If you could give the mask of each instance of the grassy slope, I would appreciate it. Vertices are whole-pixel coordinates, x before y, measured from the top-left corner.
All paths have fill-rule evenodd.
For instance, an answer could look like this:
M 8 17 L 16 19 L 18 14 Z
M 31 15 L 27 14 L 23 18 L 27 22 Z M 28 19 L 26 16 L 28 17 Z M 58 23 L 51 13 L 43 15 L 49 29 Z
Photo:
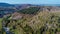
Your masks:
M 2 28 L 2 18 L 0 18 L 0 31 Z
M 56 13 L 54 12 L 55 13 L 44 11 L 45 12 L 40 12 L 31 18 L 23 18 L 19 20 L 12 20 L 14 21 L 10 20 L 10 24 L 9 22 L 8 27 L 10 27 L 11 31 L 14 32 L 16 33 L 14 34 L 29 34 L 27 33 L 32 34 L 32 33 L 35 34 L 40 34 L 45 32 L 47 34 L 51 34 L 49 33 L 54 34 L 55 34 L 55 30 L 57 29 L 57 33 L 59 31 L 60 33 L 60 26 L 59 28 L 60 22 L 59 23 L 60 19 L 59 21 L 60 17 L 60 12 L 58 13 L 57 11 Z M 12 27 L 15 26 L 14 28 Z M 45 29 L 48 28 L 47 30 Z M 52 27 L 51 25 L 52 23 Z M 44 32 L 43 30 L 44 28 Z M 56 24 L 57 24 L 57 25 L 56 26 Z M 46 27 L 46 25 L 47 25 L 47 26 Z M 53 30 L 53 31 L 52 32 L 52 30 Z

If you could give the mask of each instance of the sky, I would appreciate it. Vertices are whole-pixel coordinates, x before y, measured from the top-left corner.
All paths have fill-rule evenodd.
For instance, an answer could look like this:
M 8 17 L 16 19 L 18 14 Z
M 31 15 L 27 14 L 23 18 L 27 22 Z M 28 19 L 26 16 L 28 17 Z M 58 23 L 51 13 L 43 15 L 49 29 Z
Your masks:
M 60 0 L 0 0 L 0 4 L 2 1 L 2 3 L 6 3 L 15 4 L 60 4 Z

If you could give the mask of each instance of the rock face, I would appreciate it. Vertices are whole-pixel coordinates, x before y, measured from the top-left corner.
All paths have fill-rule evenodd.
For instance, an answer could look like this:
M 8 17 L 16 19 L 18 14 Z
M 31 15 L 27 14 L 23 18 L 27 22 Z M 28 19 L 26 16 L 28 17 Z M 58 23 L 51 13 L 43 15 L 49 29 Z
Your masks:
M 58 34 L 60 34 L 60 32 L 55 33 Z
M 55 12 L 60 11 L 60 7 L 56 6 L 44 6 L 43 9 L 44 11 L 48 11 Z
M 11 19 L 19 20 L 17 19 L 22 19 L 24 16 L 24 18 L 28 18 L 33 16 L 33 14 L 31 15 L 27 14 L 17 13 L 19 12 L 14 12 L 11 17 L 13 18 Z
M 20 19 L 24 16 L 16 12 L 14 14 L 13 12 L 12 19 Z

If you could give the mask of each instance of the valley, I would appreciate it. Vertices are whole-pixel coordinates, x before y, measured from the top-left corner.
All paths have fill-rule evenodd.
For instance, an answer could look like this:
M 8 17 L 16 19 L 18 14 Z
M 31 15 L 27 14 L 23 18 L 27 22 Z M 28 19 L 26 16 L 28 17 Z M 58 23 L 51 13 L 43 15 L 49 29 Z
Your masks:
M 24 4 L 18 4 L 20 5 L 16 4 L 17 5 L 13 4 L 13 5 L 5 3 L 0 3 L 0 34 L 60 34 L 60 7 L 58 6 L 46 6 L 42 5 L 44 6 L 38 5 Z M 2 7 L 2 5 L 3 5 L 3 6 Z

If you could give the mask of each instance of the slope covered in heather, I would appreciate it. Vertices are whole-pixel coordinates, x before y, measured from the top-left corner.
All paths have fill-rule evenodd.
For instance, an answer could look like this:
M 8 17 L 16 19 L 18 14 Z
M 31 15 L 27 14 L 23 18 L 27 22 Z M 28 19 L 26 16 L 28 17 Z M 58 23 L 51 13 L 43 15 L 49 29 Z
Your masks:
M 59 28 L 60 24 L 60 16 L 59 12 L 53 12 L 55 13 L 46 11 L 43 11 L 39 12 L 41 11 L 37 12 L 37 14 L 31 17 L 32 16 L 27 16 L 25 15 L 21 17 L 23 18 L 17 19 L 13 19 L 11 18 L 15 15 L 11 15 L 3 19 L 5 23 L 6 24 L 3 26 L 8 27 L 10 28 L 10 32 L 12 32 L 16 34 L 58 34 L 60 31 L 60 26 Z M 20 14 L 20 16 L 21 16 L 21 15 Z M 4 32 L 4 31 L 3 30 L 3 32 Z
M 60 34 L 60 8 L 59 7 L 47 6 L 40 6 L 42 7 L 38 6 L 40 7 L 30 7 L 20 10 L 17 11 L 13 13 L 5 15 L 4 16 L 1 20 L 0 18 L 0 33 L 3 34 L 7 34 L 5 33 L 12 34 Z M 8 31 L 8 32 L 7 33 L 7 31 Z

